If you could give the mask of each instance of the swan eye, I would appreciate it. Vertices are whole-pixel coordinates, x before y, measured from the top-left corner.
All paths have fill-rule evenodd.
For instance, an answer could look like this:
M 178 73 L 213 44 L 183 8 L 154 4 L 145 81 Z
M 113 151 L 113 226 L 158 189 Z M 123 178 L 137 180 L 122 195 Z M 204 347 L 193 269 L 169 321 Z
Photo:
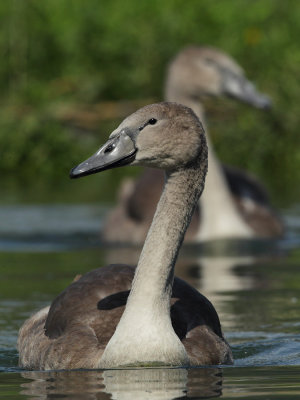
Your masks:
M 215 61 L 209 58 L 205 58 L 204 61 L 205 63 L 211 65 L 215 64 Z
M 157 120 L 158 119 L 152 118 L 150 119 L 143 125 L 139 127 L 139 131 L 142 131 L 146 126 L 150 124 L 151 125 L 152 125 L 156 124 Z
M 109 145 L 108 145 L 104 151 L 104 153 L 108 153 L 112 152 L 115 147 L 115 144 L 113 143 Z
M 158 119 L 152 118 L 147 122 L 151 125 L 152 125 L 156 124 L 157 120 Z

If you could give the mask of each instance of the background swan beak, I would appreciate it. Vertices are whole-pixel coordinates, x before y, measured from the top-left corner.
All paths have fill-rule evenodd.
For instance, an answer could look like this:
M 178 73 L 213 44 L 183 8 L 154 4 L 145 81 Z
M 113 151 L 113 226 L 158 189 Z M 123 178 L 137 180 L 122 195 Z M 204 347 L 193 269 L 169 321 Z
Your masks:
M 228 74 L 224 80 L 224 84 L 223 89 L 226 95 L 237 99 L 258 108 L 263 109 L 267 109 L 271 107 L 272 103 L 269 97 L 259 92 L 256 88 L 254 84 L 253 84 L 243 76 L 239 76 Z
M 92 174 L 109 169 L 129 164 L 134 161 L 137 150 L 134 142 L 127 134 L 121 133 L 108 140 L 97 152 L 85 161 L 73 168 L 70 172 L 70 178 L 76 178 Z

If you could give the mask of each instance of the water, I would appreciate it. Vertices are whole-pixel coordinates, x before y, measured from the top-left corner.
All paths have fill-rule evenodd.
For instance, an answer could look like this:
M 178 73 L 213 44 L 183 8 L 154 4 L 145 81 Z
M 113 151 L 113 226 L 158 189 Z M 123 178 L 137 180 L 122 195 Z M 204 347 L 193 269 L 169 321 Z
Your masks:
M 271 399 L 300 398 L 300 206 L 295 206 L 283 212 L 288 228 L 286 237 L 278 241 L 221 241 L 200 246 L 187 246 L 182 249 L 178 263 L 176 273 L 197 288 L 213 302 L 219 314 L 226 337 L 232 346 L 235 362 L 234 367 L 208 368 L 141 369 L 106 371 L 59 371 L 45 372 L 23 371 L 18 368 L 16 345 L 18 330 L 24 320 L 33 312 L 48 304 L 78 274 L 111 262 L 136 263 L 140 248 L 105 248 L 100 244 L 99 232 L 104 209 L 97 206 L 22 206 L 0 206 L 0 399 L 48 398 L 95 399 L 161 399 L 229 397 Z
M 3 394 L 0 398 L 11 399 L 59 399 L 63 398 L 72 399 L 114 399 L 118 400 L 147 399 L 151 400 L 188 399 L 198 399 L 222 397 L 228 399 L 234 398 L 265 399 L 298 399 L 300 394 L 300 385 L 299 381 L 300 367 L 266 367 L 252 368 L 230 368 L 168 369 L 159 369 L 100 371 L 31 372 L 15 373 L 8 373 L 0 375 L 0 384 Z

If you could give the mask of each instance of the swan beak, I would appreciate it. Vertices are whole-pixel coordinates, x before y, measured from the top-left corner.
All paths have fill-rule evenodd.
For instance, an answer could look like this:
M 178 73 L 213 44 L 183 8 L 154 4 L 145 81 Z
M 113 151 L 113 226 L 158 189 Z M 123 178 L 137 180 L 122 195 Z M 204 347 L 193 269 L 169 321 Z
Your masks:
M 70 178 L 76 178 L 92 174 L 109 169 L 129 164 L 134 161 L 137 149 L 132 138 L 122 130 L 121 133 L 112 137 L 93 155 L 85 161 L 81 163 L 70 171 Z
M 228 75 L 224 81 L 224 87 L 223 85 L 224 92 L 227 96 L 235 98 L 250 105 L 260 109 L 269 109 L 272 105 L 269 97 L 257 91 L 255 85 L 248 80 L 242 76 L 236 77 L 238 76 L 232 76 Z

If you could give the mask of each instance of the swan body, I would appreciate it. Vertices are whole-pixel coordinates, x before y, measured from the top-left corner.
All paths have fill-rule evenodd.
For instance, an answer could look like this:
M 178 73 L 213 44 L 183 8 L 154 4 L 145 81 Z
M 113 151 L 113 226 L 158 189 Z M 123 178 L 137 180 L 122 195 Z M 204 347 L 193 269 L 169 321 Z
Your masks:
M 212 304 L 202 295 L 186 283 L 174 277 L 174 268 L 180 246 L 203 187 L 207 168 L 207 149 L 204 132 L 200 122 L 190 108 L 174 103 L 159 103 L 142 108 L 124 120 L 107 141 L 94 155 L 71 171 L 71 177 L 78 177 L 126 164 L 156 167 L 166 171 L 165 185 L 136 269 L 125 265 L 112 265 L 91 271 L 75 281 L 54 300 L 51 306 L 42 310 L 25 322 L 19 333 L 18 345 L 20 366 L 33 369 L 106 368 L 169 365 L 175 366 L 232 363 L 232 355 L 230 349 L 223 336 L 218 316 Z
M 205 188 L 200 200 L 191 224 L 187 232 L 185 240 L 191 242 L 196 242 L 207 240 L 233 238 L 271 237 L 281 236 L 283 232 L 282 222 L 273 209 L 261 184 L 249 174 L 231 167 L 223 166 L 217 158 L 206 129 L 208 147 L 208 171 Z M 169 65 L 165 88 L 165 100 L 181 103 L 193 109 L 201 121 L 205 120 L 202 102 L 206 96 L 216 97 L 225 96 L 234 98 L 258 108 L 264 109 L 270 107 L 270 102 L 268 98 L 257 91 L 252 83 L 247 80 L 241 68 L 228 56 L 219 50 L 207 47 L 200 47 L 192 46 L 181 51 Z M 124 242 L 137 244 L 143 242 L 151 222 L 163 185 L 163 174 L 156 170 L 146 170 L 137 181 L 124 184 L 122 190 L 124 195 L 118 205 L 112 211 L 105 222 L 102 234 L 106 242 Z

